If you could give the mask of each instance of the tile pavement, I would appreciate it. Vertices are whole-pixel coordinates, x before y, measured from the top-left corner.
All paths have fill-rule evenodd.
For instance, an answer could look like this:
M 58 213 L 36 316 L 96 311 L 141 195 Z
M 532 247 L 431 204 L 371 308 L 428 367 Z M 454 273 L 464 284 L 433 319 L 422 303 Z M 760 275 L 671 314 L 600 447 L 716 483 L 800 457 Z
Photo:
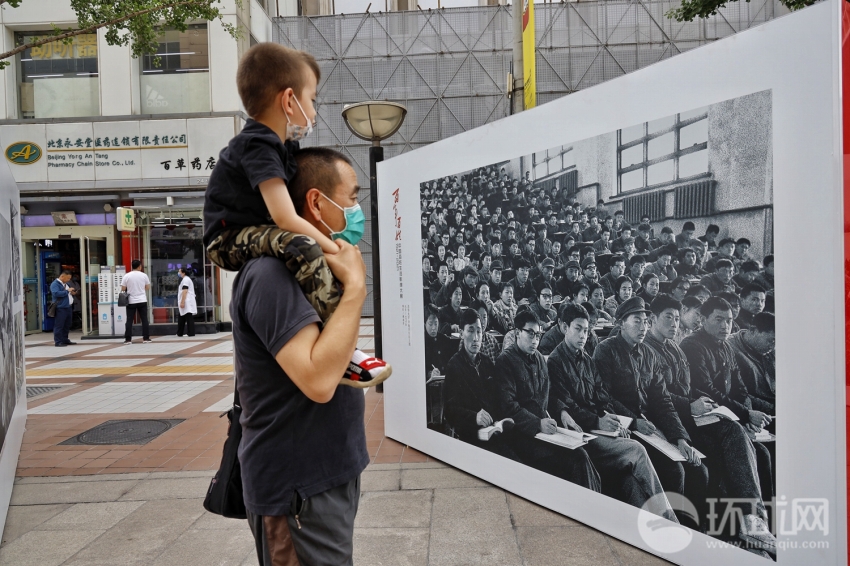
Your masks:
M 252 538 L 245 522 L 219 518 L 204 511 L 201 504 L 208 482 L 217 467 L 227 422 L 209 409 L 222 406 L 233 387 L 229 376 L 215 377 L 206 368 L 230 365 L 230 336 L 219 334 L 191 342 L 170 337 L 162 353 L 140 346 L 123 347 L 113 342 L 93 343 L 77 352 L 67 347 L 57 357 L 51 348 L 38 345 L 40 336 L 27 338 L 28 371 L 63 362 L 98 358 L 113 363 L 42 369 L 38 386 L 61 382 L 69 385 L 56 393 L 43 395 L 31 403 L 30 408 L 71 406 L 76 395 L 94 395 L 98 387 L 126 390 L 115 408 L 140 407 L 154 410 L 137 391 L 138 383 L 157 390 L 169 383 L 189 382 L 197 385 L 191 397 L 175 397 L 176 403 L 152 415 L 158 418 L 182 418 L 187 420 L 143 446 L 58 446 L 60 442 L 109 419 L 139 417 L 140 413 L 47 414 L 47 408 L 29 415 L 11 506 L 0 546 L 0 564 L 29 565 L 198 564 L 246 565 L 257 564 Z M 362 476 L 363 494 L 355 528 L 355 563 L 359 565 L 459 565 L 471 564 L 531 566 L 568 563 L 573 564 L 652 565 L 666 562 L 512 495 L 383 436 L 383 396 L 370 390 L 366 395 L 367 444 L 372 462 Z M 186 374 L 172 378 L 155 373 L 145 378 L 131 378 L 119 371 L 130 361 L 137 355 L 147 367 L 157 368 L 174 359 L 205 359 Z M 363 321 L 361 346 L 367 347 L 373 335 L 369 321 Z M 221 364 L 206 363 L 219 353 Z

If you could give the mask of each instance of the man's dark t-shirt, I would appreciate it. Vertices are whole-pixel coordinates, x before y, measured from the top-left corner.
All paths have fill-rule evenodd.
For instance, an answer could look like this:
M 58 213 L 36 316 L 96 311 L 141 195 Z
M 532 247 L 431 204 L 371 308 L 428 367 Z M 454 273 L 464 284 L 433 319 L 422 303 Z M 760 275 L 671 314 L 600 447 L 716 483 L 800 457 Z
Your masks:
M 205 193 L 204 214 L 204 245 L 208 246 L 215 236 L 226 229 L 274 224 L 259 189 L 260 182 L 279 177 L 288 185 L 297 169 L 293 155 L 299 148 L 298 142 L 288 141 L 284 144 L 274 131 L 259 122 L 249 119 L 240 133 L 236 135 L 220 153 L 218 162 L 213 170 Z
M 256 515 L 289 515 L 294 489 L 304 499 L 348 482 L 358 476 L 369 462 L 365 439 L 363 391 L 340 385 L 329 403 L 321 404 L 309 400 L 288 377 L 274 358 L 280 349 L 304 327 L 321 321 L 283 261 L 268 256 L 248 261 L 234 281 L 231 308 L 237 386 L 243 410 L 241 420 L 243 435 L 239 451 L 246 508 Z

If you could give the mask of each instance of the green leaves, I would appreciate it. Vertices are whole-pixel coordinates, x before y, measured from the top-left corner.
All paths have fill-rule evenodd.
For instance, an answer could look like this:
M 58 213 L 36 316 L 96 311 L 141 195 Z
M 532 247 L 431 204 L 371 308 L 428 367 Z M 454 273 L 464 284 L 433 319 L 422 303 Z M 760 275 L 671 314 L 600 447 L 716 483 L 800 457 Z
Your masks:
M 200 20 L 210 21 L 218 19 L 225 30 L 236 39 L 241 38 L 241 29 L 224 21 L 220 10 L 221 0 L 71 0 L 71 6 L 78 18 L 78 29 L 62 29 L 52 23 L 53 33 L 38 40 L 22 45 L 0 55 L 0 70 L 10 64 L 8 58 L 29 48 L 53 41 L 71 42 L 74 36 L 105 28 L 105 39 L 109 45 L 130 45 L 132 56 L 139 57 L 146 54 L 155 54 L 158 48 L 160 29 L 164 27 L 185 31 L 190 22 Z M 23 0 L 0 0 L 0 5 L 6 9 L 20 6 Z M 242 7 L 242 0 L 236 0 L 237 7 Z
M 680 22 L 687 21 L 692 21 L 696 18 L 706 18 L 716 14 L 720 8 L 724 7 L 730 0 L 683 0 L 681 6 L 677 8 L 669 10 L 665 15 L 670 19 L 674 19 Z M 780 0 L 783 4 L 791 10 L 797 10 L 813 4 L 819 0 Z

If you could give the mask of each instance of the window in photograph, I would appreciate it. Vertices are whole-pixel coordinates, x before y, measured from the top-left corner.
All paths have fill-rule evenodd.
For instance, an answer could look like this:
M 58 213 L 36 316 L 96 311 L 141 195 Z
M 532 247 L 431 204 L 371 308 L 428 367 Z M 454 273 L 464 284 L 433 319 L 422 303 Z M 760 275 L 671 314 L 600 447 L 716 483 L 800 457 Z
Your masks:
M 676 182 L 708 173 L 708 108 L 701 108 L 622 129 L 617 132 L 617 150 L 618 192 L 622 193 Z
M 209 53 L 207 24 L 189 25 L 186 32 L 162 28 L 156 55 L 144 55 L 141 61 L 141 105 L 143 114 L 168 114 L 198 112 L 209 112 L 211 108 L 209 70 Z
M 58 118 L 96 116 L 100 114 L 97 35 L 93 33 L 74 36 L 69 43 L 57 41 L 26 49 L 17 56 L 19 67 L 18 79 L 19 95 L 19 117 L 26 119 Z M 16 33 L 16 45 L 23 45 L 51 35 L 51 31 Z
M 575 157 L 572 146 L 561 146 L 537 153 L 532 155 L 533 162 L 534 176 L 536 180 L 550 176 L 575 167 Z

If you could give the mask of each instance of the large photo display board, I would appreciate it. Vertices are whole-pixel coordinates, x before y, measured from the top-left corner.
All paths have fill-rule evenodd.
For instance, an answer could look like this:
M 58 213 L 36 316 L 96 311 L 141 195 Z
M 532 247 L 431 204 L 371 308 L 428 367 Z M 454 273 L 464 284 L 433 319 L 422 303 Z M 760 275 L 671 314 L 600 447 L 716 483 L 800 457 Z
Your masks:
M 846 558 L 845 508 L 843 299 L 839 81 L 840 2 L 828 2 L 552 103 L 379 164 L 380 215 L 394 230 L 382 230 L 382 282 L 384 354 L 397 369 L 385 388 L 386 434 L 513 492 L 680 564 L 838 563 Z M 814 273 L 825 309 L 809 308 Z M 824 238 L 807 239 L 804 226 L 816 224 Z

